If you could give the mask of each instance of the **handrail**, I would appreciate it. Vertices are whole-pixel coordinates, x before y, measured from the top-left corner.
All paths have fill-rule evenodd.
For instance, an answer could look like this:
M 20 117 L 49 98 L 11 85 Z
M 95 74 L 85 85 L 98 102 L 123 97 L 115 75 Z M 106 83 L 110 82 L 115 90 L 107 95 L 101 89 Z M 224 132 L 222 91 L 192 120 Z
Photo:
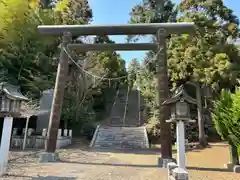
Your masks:
M 127 111 L 128 101 L 130 89 L 130 86 L 128 86 L 128 92 L 127 90 L 126 100 L 124 113 L 123 120 L 123 125 L 125 125 L 126 113 Z

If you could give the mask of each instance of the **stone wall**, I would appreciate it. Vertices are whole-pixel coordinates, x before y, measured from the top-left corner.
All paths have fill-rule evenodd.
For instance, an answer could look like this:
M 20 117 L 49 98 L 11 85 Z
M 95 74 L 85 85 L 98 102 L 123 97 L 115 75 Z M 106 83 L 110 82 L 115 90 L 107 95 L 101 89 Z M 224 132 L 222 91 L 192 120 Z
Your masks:
M 27 133 L 26 144 L 25 148 L 32 148 L 41 149 L 45 148 L 47 141 L 47 130 L 45 129 L 42 130 L 42 134 L 40 135 L 32 135 L 34 131 L 34 130 L 30 128 Z M 58 132 L 58 136 L 56 148 L 62 148 L 72 144 L 72 130 L 64 129 L 59 129 Z M 23 148 L 24 136 L 25 129 L 23 129 L 23 131 L 22 135 L 18 135 L 16 134 L 17 130 L 15 127 L 13 130 L 13 133 L 11 139 L 11 145 L 10 143 L 11 148 L 18 148 L 22 149 Z

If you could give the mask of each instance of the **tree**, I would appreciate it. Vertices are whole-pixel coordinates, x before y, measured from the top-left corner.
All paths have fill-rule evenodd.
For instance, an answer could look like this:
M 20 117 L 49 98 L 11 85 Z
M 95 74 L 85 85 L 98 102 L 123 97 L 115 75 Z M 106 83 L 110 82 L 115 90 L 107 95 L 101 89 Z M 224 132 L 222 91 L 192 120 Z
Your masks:
M 175 4 L 170 0 L 155 1 L 153 0 L 143 0 L 142 2 L 133 7 L 131 12 L 130 13 L 130 19 L 129 23 L 131 24 L 144 23 L 152 23 L 175 22 L 176 20 L 176 18 L 177 12 L 175 8 Z M 134 40 L 136 41 L 140 38 L 137 36 L 128 36 L 128 40 Z M 152 37 L 155 39 L 157 38 Z
M 48 72 L 52 72 L 56 66 L 54 54 L 51 52 L 58 50 L 58 49 L 53 38 L 47 38 L 38 34 L 36 27 L 43 22 L 54 23 L 54 18 L 53 13 L 49 11 L 42 11 L 34 1 L 24 1 L 5 0 L 0 3 L 1 10 L 3 10 L 0 18 L 2 23 L 0 29 L 1 38 L 0 63 L 0 69 L 6 69 L 5 75 L 12 84 L 21 84 L 24 93 L 29 92 L 34 96 L 39 96 L 41 90 L 52 86 L 54 80 L 54 74 Z
M 73 22 L 76 23 L 88 23 L 92 16 L 91 11 L 86 1 L 70 1 L 62 0 L 58 2 L 54 8 L 45 9 L 41 8 L 38 0 L 26 1 L 5 0 L 0 2 L 1 11 L 0 20 L 1 20 L 0 27 L 0 69 L 7 69 L 4 74 L 12 84 L 20 84 L 23 89 L 23 92 L 28 92 L 34 97 L 39 97 L 41 92 L 45 89 L 53 87 L 54 83 L 57 64 L 57 60 L 59 52 L 59 48 L 60 38 L 45 36 L 39 34 L 36 27 L 40 24 L 69 24 Z M 82 18 L 80 16 L 84 14 Z
M 137 59 L 131 59 L 133 60 L 129 62 L 128 69 L 128 82 L 131 87 L 134 87 L 132 86 L 136 83 L 138 83 L 138 79 L 139 79 L 138 77 L 140 73 L 141 68 L 140 64 Z M 136 86 L 135 88 L 137 88 Z
M 227 43 L 228 38 L 236 38 L 239 32 L 238 27 L 239 23 L 237 17 L 233 14 L 232 10 L 228 8 L 224 5 L 222 0 L 209 1 L 209 0 L 192 1 L 186 0 L 181 3 L 178 8 L 181 14 L 177 22 L 194 22 L 197 27 L 197 33 L 193 38 L 187 35 L 177 35 L 172 37 L 169 43 L 169 59 L 168 63 L 170 70 L 170 75 L 173 82 L 176 82 L 183 79 L 188 80 L 196 81 L 210 85 L 216 90 L 225 87 L 229 87 L 235 84 L 235 80 L 239 73 L 237 66 L 239 58 L 237 48 L 232 44 Z
M 180 35 L 172 35 L 168 40 L 168 63 L 169 81 L 174 86 L 190 81 L 194 83 L 198 83 L 200 86 L 205 85 L 206 87 L 210 87 L 217 93 L 223 88 L 233 89 L 237 82 L 239 75 L 239 51 L 234 44 L 227 43 L 228 38 L 236 39 L 239 31 L 238 28 L 239 23 L 237 18 L 233 13 L 231 9 L 227 8 L 221 0 L 216 0 L 212 1 L 208 0 L 186 0 L 181 2 L 179 6 L 176 9 L 172 3 L 167 1 L 163 2 L 166 11 L 161 11 L 156 5 L 156 1 L 145 1 L 133 8 L 131 15 L 131 23 L 162 22 L 194 22 L 197 26 L 196 30 L 197 30 L 196 36 L 192 37 L 186 34 Z M 153 51 L 146 54 L 145 63 L 151 72 L 156 72 L 156 61 L 149 61 L 154 55 Z M 161 12 L 162 16 L 158 13 L 155 12 Z M 202 131 L 200 134 L 204 134 Z
M 168 63 L 170 76 L 172 81 L 177 84 L 185 81 L 190 81 L 212 87 L 216 91 L 222 88 L 230 88 L 237 84 L 236 79 L 240 74 L 240 72 L 238 68 L 239 58 L 238 52 L 234 44 L 228 44 L 227 41 L 230 38 L 236 38 L 238 33 L 237 27 L 239 23 L 237 18 L 230 9 L 225 6 L 221 0 L 209 1 L 201 0 L 203 1 L 190 1 L 186 0 L 179 5 L 178 9 L 181 14 L 177 21 L 182 22 L 194 22 L 197 27 L 197 33 L 193 38 L 188 35 L 180 35 L 172 36 L 169 43 L 169 58 Z M 199 120 L 199 141 L 201 145 L 204 145 L 204 123 Z

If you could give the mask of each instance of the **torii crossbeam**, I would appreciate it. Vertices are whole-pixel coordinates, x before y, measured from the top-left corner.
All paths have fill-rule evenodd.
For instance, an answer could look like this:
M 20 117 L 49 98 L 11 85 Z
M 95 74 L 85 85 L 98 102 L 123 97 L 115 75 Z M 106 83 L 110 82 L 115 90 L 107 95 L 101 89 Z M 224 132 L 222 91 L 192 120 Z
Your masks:
M 169 94 L 167 64 L 167 55 L 166 37 L 170 34 L 195 34 L 195 25 L 191 22 L 186 23 L 168 23 L 134 24 L 112 25 L 51 25 L 37 26 L 40 33 L 48 35 L 63 35 L 62 49 L 61 51 L 56 80 L 49 124 L 48 139 L 46 153 L 54 153 L 56 148 L 57 133 L 60 121 L 60 118 L 63 100 L 65 83 L 68 70 L 68 57 L 65 51 L 68 47 L 68 49 L 80 52 L 89 51 L 100 51 L 131 50 L 151 50 L 159 53 L 157 55 L 158 62 L 157 66 L 158 88 L 158 96 L 159 104 L 162 104 L 169 96 Z M 157 39 L 157 43 L 142 43 L 120 44 L 71 44 L 71 35 L 83 36 L 94 35 L 102 36 L 103 35 L 148 35 L 156 35 Z M 165 122 L 169 117 L 170 113 L 169 107 L 161 105 L 159 109 L 160 115 L 161 146 L 161 151 L 162 159 L 172 159 L 171 133 L 169 124 Z
M 163 29 L 169 34 L 180 34 L 187 33 L 187 34 L 195 32 L 195 28 L 194 23 L 190 22 L 186 23 L 182 23 L 153 23 L 135 24 L 131 24 L 109 25 L 46 25 L 38 26 L 38 28 L 39 32 L 43 34 L 54 35 L 61 35 L 65 32 L 68 32 L 74 35 L 84 36 L 93 35 L 137 35 L 156 34 L 159 29 Z

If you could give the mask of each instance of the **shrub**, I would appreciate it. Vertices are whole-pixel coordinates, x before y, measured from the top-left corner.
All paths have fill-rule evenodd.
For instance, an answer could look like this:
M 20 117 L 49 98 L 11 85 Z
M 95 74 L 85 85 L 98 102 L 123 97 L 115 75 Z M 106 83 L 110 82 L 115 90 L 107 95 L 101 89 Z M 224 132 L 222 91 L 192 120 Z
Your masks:
M 219 100 L 215 101 L 214 104 L 213 112 L 212 114 L 214 123 L 217 131 L 223 140 L 227 140 L 233 142 L 235 146 L 239 147 L 240 143 L 240 131 L 239 133 L 240 125 L 240 89 L 236 89 L 236 93 L 230 93 L 232 92 L 226 90 L 222 90 L 220 96 Z
M 84 124 L 82 127 L 82 133 L 84 137 L 86 137 L 87 140 L 92 140 L 96 127 L 96 125 L 91 123 L 86 123 L 88 124 Z

